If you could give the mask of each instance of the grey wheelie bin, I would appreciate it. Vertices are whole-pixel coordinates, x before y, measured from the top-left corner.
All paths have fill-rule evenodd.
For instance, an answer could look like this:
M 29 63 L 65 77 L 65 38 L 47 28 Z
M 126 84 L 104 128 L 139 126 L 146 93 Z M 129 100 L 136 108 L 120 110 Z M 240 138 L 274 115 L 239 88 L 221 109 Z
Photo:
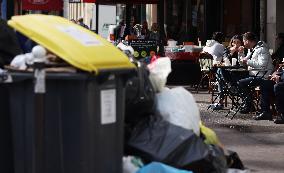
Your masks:
M 44 67 L 35 67 L 28 71 L 9 71 L 12 81 L 9 85 L 10 103 L 14 149 L 14 163 L 15 173 L 122 173 L 123 137 L 125 82 L 134 67 L 125 55 L 105 40 L 95 34 L 60 17 L 43 15 L 27 15 L 25 16 L 15 16 L 9 21 L 9 25 L 63 59 L 74 68 L 77 72 L 50 72 Z M 44 78 L 37 78 L 36 70 L 45 71 Z
M 9 101 L 8 90 L 6 86 L 2 84 L 0 84 L 0 172 L 4 172 L 11 173 L 13 172 L 13 160 L 12 156 L 13 156 L 12 150 L 12 146 L 11 127 L 11 122 L 9 110 Z

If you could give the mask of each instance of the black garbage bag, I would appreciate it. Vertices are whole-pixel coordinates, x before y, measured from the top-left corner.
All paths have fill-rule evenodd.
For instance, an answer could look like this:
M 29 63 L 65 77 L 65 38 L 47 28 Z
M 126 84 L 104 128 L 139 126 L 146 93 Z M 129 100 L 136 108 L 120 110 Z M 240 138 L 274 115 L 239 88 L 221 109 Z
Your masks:
M 222 149 L 216 146 L 208 145 L 204 143 L 202 139 L 195 135 L 194 132 L 172 124 L 164 120 L 159 116 L 151 116 L 137 125 L 132 132 L 131 136 L 127 144 L 126 149 L 126 153 L 130 155 L 135 155 L 141 157 L 146 163 L 154 161 L 161 162 L 177 168 L 183 169 L 190 170 L 197 173 L 221 173 L 226 172 L 227 166 L 226 159 Z
M 154 108 L 155 100 L 155 92 L 151 82 L 150 83 L 149 76 L 149 71 L 144 63 L 136 62 L 137 67 L 136 74 L 131 77 L 126 84 L 126 96 L 125 101 L 126 99 L 125 112 L 125 123 L 133 127 L 134 126 L 142 119 L 151 115 L 155 112 Z
M 225 150 L 225 154 L 227 161 L 228 167 L 231 168 L 239 169 L 244 170 L 245 168 L 241 160 L 238 155 L 235 151 L 227 150 Z

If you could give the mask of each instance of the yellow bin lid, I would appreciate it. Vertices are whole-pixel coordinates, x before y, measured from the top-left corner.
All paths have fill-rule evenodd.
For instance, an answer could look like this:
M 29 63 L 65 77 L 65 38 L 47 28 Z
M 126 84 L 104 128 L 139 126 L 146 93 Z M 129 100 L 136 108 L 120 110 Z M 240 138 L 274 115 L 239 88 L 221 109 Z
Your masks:
M 94 72 L 97 74 L 101 71 L 104 71 L 114 69 L 130 69 L 135 67 L 129 60 L 127 56 L 113 45 L 103 38 L 93 32 L 70 21 L 62 17 L 50 15 L 34 14 L 29 14 L 31 15 L 14 16 L 7 23 L 16 30 L 47 49 L 77 68 L 85 71 Z

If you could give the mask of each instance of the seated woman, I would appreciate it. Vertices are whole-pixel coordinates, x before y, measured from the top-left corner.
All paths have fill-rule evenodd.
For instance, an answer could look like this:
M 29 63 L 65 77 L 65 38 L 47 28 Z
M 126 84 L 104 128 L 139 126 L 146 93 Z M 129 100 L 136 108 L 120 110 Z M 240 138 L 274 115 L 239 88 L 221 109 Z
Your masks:
M 232 59 L 234 58 L 238 59 L 239 52 L 239 48 L 242 46 L 243 46 L 242 36 L 240 35 L 236 35 L 231 38 L 229 46 L 224 50 L 223 57 L 224 60 L 228 60 L 232 65 Z M 222 92 L 224 90 L 225 84 L 226 83 L 219 82 L 218 85 L 218 90 L 220 93 L 219 102 L 212 107 L 215 110 L 223 109 L 224 95 Z M 229 75 L 227 71 L 221 68 L 218 68 L 217 71 L 217 79 L 220 81 L 229 81 L 230 79 Z M 247 49 L 245 49 L 245 54 L 247 53 Z M 238 78 L 238 76 L 234 76 L 234 78 Z M 236 65 L 239 65 L 238 61 Z
M 224 58 L 228 58 L 232 64 L 232 58 L 234 58 L 238 59 L 239 52 L 239 48 L 244 45 L 243 43 L 242 36 L 240 35 L 234 35 L 231 39 L 228 47 L 226 48 L 225 48 L 223 56 Z M 247 54 L 247 49 L 245 48 L 244 50 L 244 54 Z M 237 62 L 237 65 L 239 65 L 239 62 Z

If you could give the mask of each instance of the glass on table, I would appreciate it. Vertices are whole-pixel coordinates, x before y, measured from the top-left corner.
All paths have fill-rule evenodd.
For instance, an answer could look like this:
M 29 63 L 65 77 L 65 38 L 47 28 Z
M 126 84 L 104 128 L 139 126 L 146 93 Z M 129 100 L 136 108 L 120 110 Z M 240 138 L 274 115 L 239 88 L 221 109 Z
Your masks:
M 213 60 L 213 65 L 217 65 L 218 66 L 222 64 L 221 61 L 215 60 Z
M 225 66 L 231 66 L 230 60 L 227 58 L 224 59 Z
M 237 64 L 237 58 L 232 58 L 232 66 L 236 66 Z

